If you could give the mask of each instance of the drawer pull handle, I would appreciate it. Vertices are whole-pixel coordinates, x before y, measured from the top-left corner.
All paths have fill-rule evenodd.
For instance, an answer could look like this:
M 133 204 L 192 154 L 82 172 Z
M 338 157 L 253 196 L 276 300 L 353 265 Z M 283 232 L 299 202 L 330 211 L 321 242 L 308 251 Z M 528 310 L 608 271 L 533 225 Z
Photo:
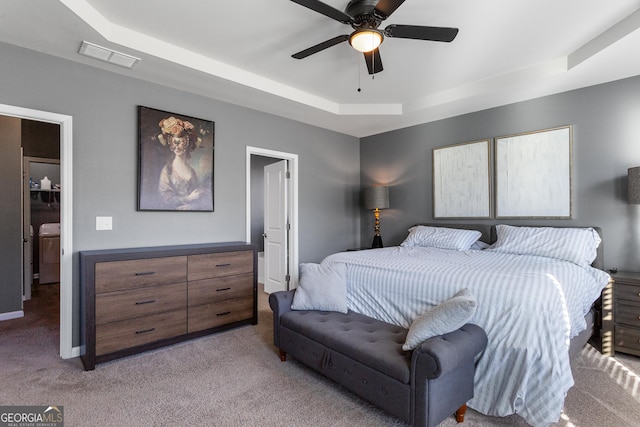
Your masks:
M 155 328 L 151 328 L 147 329 L 134 332 L 137 334 L 141 334 L 151 332 L 155 330 Z
M 216 264 L 216 267 L 226 267 L 231 265 L 231 263 L 226 263 L 222 264 Z
M 219 288 L 216 290 L 217 292 L 226 291 L 232 289 L 229 287 L 225 287 L 227 288 Z
M 232 313 L 229 311 L 225 312 L 216 314 L 216 316 L 224 316 Z
M 153 272 L 139 272 L 135 273 L 135 276 L 139 276 L 152 275 L 156 273 L 152 271 Z
M 135 305 L 141 305 L 153 303 L 155 302 L 155 299 L 151 299 L 153 300 L 141 301 L 135 302 Z

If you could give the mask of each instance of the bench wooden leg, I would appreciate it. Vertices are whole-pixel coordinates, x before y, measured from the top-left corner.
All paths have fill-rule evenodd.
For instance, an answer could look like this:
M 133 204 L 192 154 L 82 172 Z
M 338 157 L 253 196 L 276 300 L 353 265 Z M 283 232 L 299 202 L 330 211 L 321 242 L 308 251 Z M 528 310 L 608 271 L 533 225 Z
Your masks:
M 456 411 L 455 416 L 457 423 L 461 423 L 464 422 L 465 413 L 468 405 L 464 404 Z
M 283 362 L 287 361 L 286 360 L 286 352 L 282 351 L 284 350 L 279 350 L 279 352 L 280 360 Z

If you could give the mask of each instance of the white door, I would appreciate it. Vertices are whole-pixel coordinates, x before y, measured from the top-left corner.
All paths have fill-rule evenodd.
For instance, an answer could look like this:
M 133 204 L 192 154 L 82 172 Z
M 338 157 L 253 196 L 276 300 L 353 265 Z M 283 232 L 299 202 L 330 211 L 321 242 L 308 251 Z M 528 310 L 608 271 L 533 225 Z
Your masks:
M 289 277 L 288 254 L 288 192 L 287 161 L 283 160 L 264 167 L 264 289 L 266 293 L 270 293 L 282 290 L 287 290 Z

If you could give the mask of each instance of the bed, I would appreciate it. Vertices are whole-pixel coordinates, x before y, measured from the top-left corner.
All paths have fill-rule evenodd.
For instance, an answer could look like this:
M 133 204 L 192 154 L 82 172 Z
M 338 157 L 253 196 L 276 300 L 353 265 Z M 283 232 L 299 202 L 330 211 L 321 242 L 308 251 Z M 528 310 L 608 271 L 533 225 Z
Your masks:
M 567 228 L 453 225 L 438 227 L 423 225 L 413 227 L 401 246 L 333 254 L 321 261 L 323 265 L 346 264 L 347 302 L 349 309 L 408 329 L 413 320 L 462 289 L 468 288 L 477 299 L 477 309 L 470 322 L 483 327 L 490 338 L 487 350 L 478 361 L 474 386 L 475 396 L 467 405 L 486 415 L 496 416 L 519 415 L 532 425 L 547 425 L 559 420 L 567 391 L 574 385 L 570 365 L 570 354 L 581 348 L 589 337 L 594 324 L 593 306 L 611 279 L 602 269 L 602 253 L 599 230 L 592 228 Z M 476 229 L 476 242 L 467 246 L 474 237 L 450 237 L 451 233 L 468 234 L 467 230 L 449 231 L 460 228 Z

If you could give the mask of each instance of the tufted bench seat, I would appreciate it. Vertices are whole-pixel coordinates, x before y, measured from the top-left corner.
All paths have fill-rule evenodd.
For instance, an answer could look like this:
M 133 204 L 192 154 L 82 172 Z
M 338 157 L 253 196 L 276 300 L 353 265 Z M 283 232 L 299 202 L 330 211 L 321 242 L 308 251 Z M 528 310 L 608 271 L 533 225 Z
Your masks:
M 416 426 L 435 426 L 455 412 L 458 420 L 462 422 L 467 401 L 473 397 L 474 358 L 486 348 L 487 338 L 485 333 L 479 326 L 468 324 L 454 332 L 427 340 L 411 352 L 402 351 L 402 346 L 406 339 L 407 329 L 393 325 L 350 311 L 346 314 L 335 312 L 313 311 L 295 311 L 291 309 L 294 291 L 272 293 L 269 298 L 270 305 L 274 313 L 274 344 L 280 349 L 281 359 L 285 361 L 288 354 L 398 418 Z

